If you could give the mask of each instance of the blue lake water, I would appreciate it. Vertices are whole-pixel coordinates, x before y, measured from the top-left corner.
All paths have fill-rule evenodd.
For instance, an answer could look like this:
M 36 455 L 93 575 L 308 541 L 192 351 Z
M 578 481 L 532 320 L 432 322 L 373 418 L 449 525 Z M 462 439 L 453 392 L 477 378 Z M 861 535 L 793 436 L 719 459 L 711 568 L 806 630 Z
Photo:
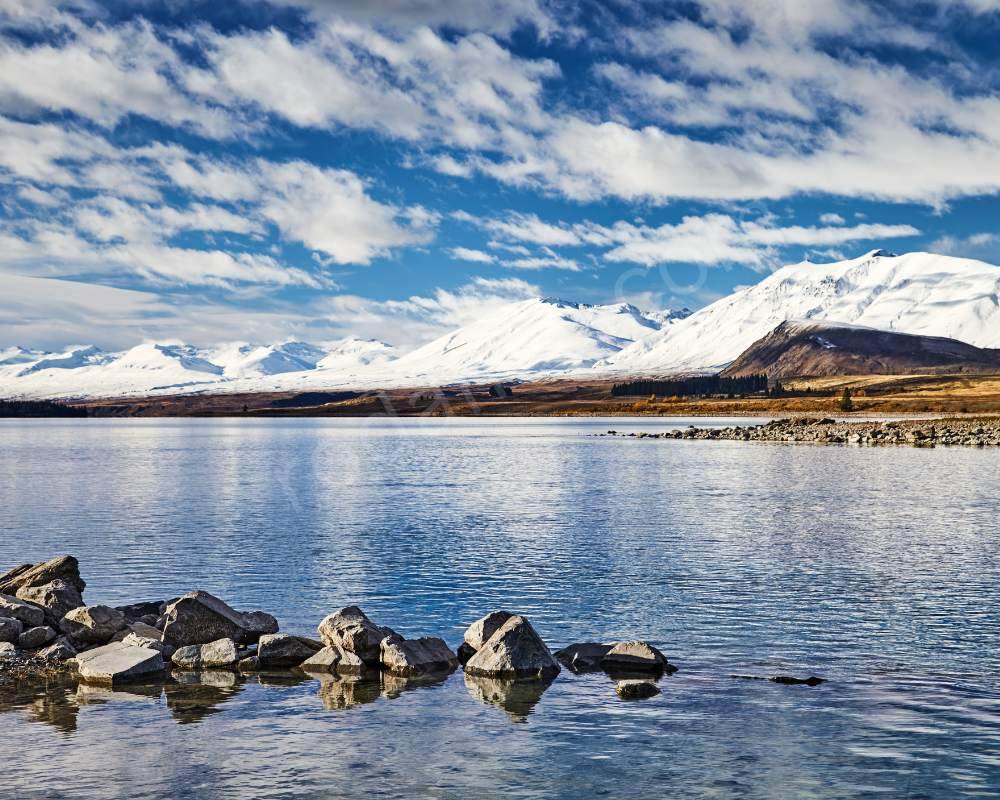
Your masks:
M 496 607 L 526 614 L 553 649 L 577 640 L 649 639 L 680 668 L 650 701 L 621 702 L 608 676 L 562 674 L 543 691 L 496 689 L 455 675 L 429 686 L 204 675 L 200 683 L 119 691 L 64 687 L 0 703 L 5 755 L 0 798 L 105 798 L 388 797 L 475 798 L 955 798 L 1000 796 L 1000 498 L 1000 453 L 986 450 L 886 448 L 599 438 L 603 430 L 651 430 L 689 424 L 690 420 L 553 419 L 303 420 L 156 420 L 0 421 L 0 569 L 66 552 L 79 557 L 90 604 L 160 599 L 201 587 L 240 608 L 268 610 L 291 632 L 311 633 L 325 614 L 351 602 L 406 636 L 440 635 L 456 647 L 467 624 Z M 732 675 L 820 675 L 829 681 L 815 688 L 739 680 Z

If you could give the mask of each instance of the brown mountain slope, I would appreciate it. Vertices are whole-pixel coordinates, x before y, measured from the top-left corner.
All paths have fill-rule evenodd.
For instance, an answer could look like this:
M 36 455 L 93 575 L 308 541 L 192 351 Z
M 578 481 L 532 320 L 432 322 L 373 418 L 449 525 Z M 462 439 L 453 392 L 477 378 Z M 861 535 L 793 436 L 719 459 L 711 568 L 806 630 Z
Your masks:
M 721 375 L 732 376 L 766 373 L 769 377 L 781 379 L 800 376 L 930 373 L 1000 372 L 1000 350 L 979 348 L 953 339 L 915 335 L 823 322 L 786 321 L 745 350 Z

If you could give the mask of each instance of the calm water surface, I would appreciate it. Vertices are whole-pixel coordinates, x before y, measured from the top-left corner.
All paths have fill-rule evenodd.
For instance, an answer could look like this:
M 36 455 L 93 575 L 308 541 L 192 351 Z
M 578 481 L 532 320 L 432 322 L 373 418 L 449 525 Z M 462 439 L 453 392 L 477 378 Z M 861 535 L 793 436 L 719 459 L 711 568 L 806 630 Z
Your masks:
M 456 675 L 428 686 L 202 675 L 197 685 L 171 684 L 117 692 L 71 687 L 0 701 L 4 748 L 0 798 L 290 798 L 294 797 L 565 798 L 953 798 L 1000 796 L 1000 547 L 999 452 L 964 449 L 900 449 L 597 438 L 595 432 L 687 425 L 690 420 L 303 420 L 0 421 L 0 570 L 67 551 L 80 557 L 90 603 L 162 599 L 198 587 L 218 594 L 238 608 L 270 610 L 287 631 L 309 633 L 330 610 L 352 602 L 407 636 L 438 635 L 457 645 L 466 624 L 495 607 L 526 613 L 552 647 L 587 639 L 648 638 L 681 668 L 652 700 L 625 704 L 604 674 L 578 677 L 564 671 L 549 687 L 484 686 Z M 732 674 L 769 674 L 822 675 L 829 683 L 813 688 L 734 679 Z

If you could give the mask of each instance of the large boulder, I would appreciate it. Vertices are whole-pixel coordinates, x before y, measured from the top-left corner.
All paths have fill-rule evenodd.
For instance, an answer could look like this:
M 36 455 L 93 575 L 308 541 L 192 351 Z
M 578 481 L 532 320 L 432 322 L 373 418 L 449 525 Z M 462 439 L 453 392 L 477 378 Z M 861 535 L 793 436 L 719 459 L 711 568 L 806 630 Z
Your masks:
M 43 607 L 48 611 L 51 619 L 57 623 L 70 611 L 84 605 L 81 593 L 73 584 L 61 579 L 57 579 L 42 585 L 24 586 L 17 590 L 16 597 Z
M 381 663 L 384 670 L 395 676 L 409 677 L 453 671 L 458 665 L 458 658 L 441 638 L 427 637 L 410 640 L 404 640 L 397 636 L 385 638 L 381 643 Z
M 168 605 L 165 611 L 165 620 L 162 637 L 163 641 L 176 647 L 194 644 L 203 644 L 226 638 L 232 639 L 239 644 L 255 642 L 264 634 L 275 633 L 278 629 L 277 619 L 263 612 L 238 612 L 218 598 L 204 591 L 196 591 L 187 594 Z
M 53 629 L 47 626 L 39 626 L 25 630 L 20 636 L 18 640 L 18 648 L 26 650 L 35 650 L 48 644 L 56 638 L 57 634 Z
M 75 587 L 81 594 L 87 585 L 80 576 L 78 560 L 71 556 L 66 555 L 57 557 L 46 562 L 37 565 L 27 564 L 19 566 L 0 576 L 0 594 L 16 595 L 19 590 L 25 587 L 42 586 L 57 580 L 63 581 Z
M 661 673 L 668 669 L 668 660 L 658 649 L 644 641 L 627 641 L 616 644 L 604 657 L 601 662 L 601 667 L 610 672 L 626 672 Z
M 527 618 L 520 616 L 511 616 L 465 665 L 465 670 L 470 674 L 488 677 L 554 677 L 562 669 Z
M 183 669 L 195 670 L 227 667 L 236 663 L 239 659 L 239 652 L 235 642 L 227 638 L 200 645 L 191 645 L 178 648 L 172 655 L 171 660 L 174 665 Z
M 116 642 L 78 654 L 75 659 L 80 678 L 86 682 L 112 685 L 153 678 L 163 673 L 165 666 L 161 653 L 151 649 L 129 646 L 121 642 Z
M 8 617 L 0 616 L 0 642 L 6 642 L 15 643 L 23 631 L 24 627 L 21 621 L 12 617 Z
M 470 625 L 465 632 L 462 643 L 459 647 L 457 655 L 461 664 L 465 664 L 493 635 L 497 630 L 513 616 L 510 612 L 501 610 L 491 612 Z
M 592 672 L 601 669 L 602 661 L 612 649 L 613 645 L 591 642 L 572 644 L 558 651 L 554 655 L 559 661 L 573 672 L 578 673 Z
M 361 609 L 355 606 L 348 606 L 329 615 L 318 625 L 318 634 L 325 645 L 338 646 L 355 654 L 367 664 L 374 665 L 379 663 L 381 642 L 388 637 L 397 635 L 391 628 L 377 625 L 369 619 Z
M 21 600 L 13 596 L 0 593 L 0 617 L 11 618 L 18 620 L 28 627 L 35 627 L 44 624 L 45 618 L 45 612 L 43 608 L 32 603 Z
M 60 630 L 65 634 L 70 637 L 74 644 L 104 644 L 111 640 L 119 631 L 123 631 L 127 626 L 123 615 L 114 609 L 103 605 L 83 606 L 72 610 L 63 617 L 60 623 Z
M 303 662 L 310 658 L 323 649 L 323 643 L 304 637 L 278 633 L 261 636 L 259 641 L 257 653 L 259 668 L 264 669 L 283 669 L 300 666 Z
M 335 673 L 341 675 L 353 675 L 360 676 L 365 670 L 365 665 L 359 656 L 336 645 L 327 645 L 299 665 L 301 669 L 309 672 L 324 673 Z

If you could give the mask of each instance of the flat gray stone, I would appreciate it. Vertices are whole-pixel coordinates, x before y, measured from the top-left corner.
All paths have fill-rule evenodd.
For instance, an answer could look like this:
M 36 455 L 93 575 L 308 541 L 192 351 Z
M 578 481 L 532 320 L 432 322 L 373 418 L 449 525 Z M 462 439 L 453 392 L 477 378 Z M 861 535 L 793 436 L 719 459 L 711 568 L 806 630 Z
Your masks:
M 0 617 L 12 618 L 18 620 L 28 627 L 36 627 L 44 624 L 45 618 L 45 612 L 43 608 L 10 595 L 0 593 Z
M 159 675 L 164 671 L 165 666 L 161 653 L 155 650 L 130 646 L 120 642 L 106 645 L 78 654 L 76 658 L 77 668 L 81 679 L 87 682 L 109 685 L 141 680 Z
M 441 638 L 427 637 L 410 640 L 404 640 L 398 637 L 388 637 L 381 642 L 381 662 L 383 669 L 395 676 L 408 677 L 453 671 L 458 665 L 458 658 Z
M 341 675 L 353 675 L 360 676 L 365 670 L 365 665 L 359 656 L 336 645 L 328 645 L 300 664 L 300 668 L 308 672 L 325 673 L 333 673 Z
M 304 637 L 278 633 L 261 636 L 258 645 L 257 656 L 260 668 L 265 669 L 280 669 L 297 667 L 323 649 L 324 643 Z
M 465 670 L 470 674 L 488 677 L 553 677 L 561 671 L 560 666 L 526 617 L 514 616 L 505 622 L 465 665 Z
M 601 661 L 602 668 L 608 670 L 614 670 L 648 672 L 662 672 L 668 667 L 668 660 L 658 649 L 646 642 L 633 640 L 619 643 L 614 646 Z

